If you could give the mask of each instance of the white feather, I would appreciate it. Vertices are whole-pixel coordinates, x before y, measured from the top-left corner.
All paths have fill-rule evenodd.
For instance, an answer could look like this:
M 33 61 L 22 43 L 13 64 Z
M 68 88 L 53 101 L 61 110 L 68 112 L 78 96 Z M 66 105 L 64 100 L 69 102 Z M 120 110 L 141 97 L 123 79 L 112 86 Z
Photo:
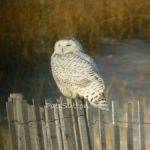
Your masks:
M 63 39 L 56 42 L 54 52 L 52 56 L 51 57 L 51 63 L 52 73 L 58 87 L 64 96 L 68 97 L 69 98 L 76 98 L 76 96 L 79 96 L 85 99 L 87 99 L 92 106 L 101 108 L 102 109 L 108 110 L 108 104 L 103 94 L 105 87 L 104 82 L 99 73 L 98 68 L 95 63 L 93 59 L 89 56 L 85 54 L 83 49 L 81 45 L 77 40 L 73 39 Z

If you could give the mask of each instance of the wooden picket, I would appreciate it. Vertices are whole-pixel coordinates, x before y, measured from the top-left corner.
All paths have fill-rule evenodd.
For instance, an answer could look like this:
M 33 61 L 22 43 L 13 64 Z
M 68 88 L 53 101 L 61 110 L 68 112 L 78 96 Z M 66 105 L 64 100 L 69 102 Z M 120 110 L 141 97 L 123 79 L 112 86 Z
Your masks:
M 96 109 L 91 107 L 88 103 L 77 99 L 70 104 L 66 101 L 61 98 L 59 99 L 57 104 L 52 103 L 50 100 L 45 100 L 45 106 L 41 107 L 33 101 L 32 105 L 27 104 L 27 101 L 24 99 L 22 94 L 18 93 L 19 94 L 11 94 L 6 104 L 7 112 L 7 116 L 9 124 L 10 141 L 11 145 L 11 150 L 100 150 L 107 150 L 108 146 L 107 135 L 105 131 L 107 131 L 107 124 L 111 125 L 112 129 L 112 145 L 111 149 L 116 150 L 121 150 L 120 134 L 121 130 L 120 126 L 123 122 L 119 120 L 116 101 L 112 101 L 112 105 L 110 113 L 105 113 L 103 110 L 97 109 L 98 115 L 95 115 L 95 111 Z M 127 104 L 126 119 L 126 146 L 128 150 L 132 150 L 134 148 L 134 144 L 133 140 L 134 136 L 133 125 L 133 115 L 132 102 Z M 138 138 L 139 150 L 145 150 L 145 143 L 144 120 L 144 114 L 143 108 L 139 101 L 137 101 L 138 123 Z M 112 115 L 109 121 L 105 118 L 106 114 Z M 95 138 L 94 131 L 96 131 L 97 136 Z M 99 144 L 95 143 L 98 139 Z

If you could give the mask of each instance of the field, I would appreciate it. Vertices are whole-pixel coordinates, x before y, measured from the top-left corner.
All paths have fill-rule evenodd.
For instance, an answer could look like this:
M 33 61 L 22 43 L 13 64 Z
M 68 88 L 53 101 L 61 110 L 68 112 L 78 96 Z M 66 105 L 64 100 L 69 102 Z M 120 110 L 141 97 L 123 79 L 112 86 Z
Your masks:
M 113 0 L 115 1 L 107 0 L 88 0 L 84 1 L 76 0 L 72 1 L 66 0 L 59 0 L 49 1 L 47 0 L 42 2 L 34 0 L 32 1 L 20 1 L 15 0 L 14 2 L 9 1 L 5 2 L 0 2 L 1 14 L 1 25 L 0 23 L 1 42 L 3 46 L 7 45 L 6 49 L 12 47 L 17 50 L 18 54 L 20 54 L 25 57 L 32 54 L 31 50 L 37 53 L 45 52 L 50 54 L 52 50 L 47 48 L 53 48 L 53 43 L 59 38 L 66 36 L 73 36 L 80 40 L 83 44 L 90 48 L 95 46 L 95 44 L 105 37 L 114 38 L 114 39 L 137 38 L 137 37 L 149 40 L 150 12 L 150 2 L 146 0 Z M 11 55 L 14 50 L 10 50 Z
M 53 46 L 55 41 L 65 36 L 73 36 L 77 38 L 82 43 L 85 48 L 93 54 L 97 54 L 95 49 L 99 49 L 100 53 L 106 51 L 106 53 L 111 53 L 103 48 L 97 48 L 97 45 L 105 38 L 109 38 L 121 41 L 125 39 L 133 39 L 138 38 L 144 40 L 149 41 L 150 37 L 149 36 L 150 28 L 149 30 L 150 22 L 150 2 L 145 0 L 113 0 L 115 1 L 107 0 L 106 1 L 100 0 L 89 0 L 83 1 L 77 0 L 71 1 L 67 0 L 43 1 L 38 1 L 34 0 L 30 1 L 19 1 L 15 0 L 14 2 L 8 1 L 1 1 L 0 4 L 1 17 L 0 32 L 0 80 L 3 85 L 3 81 L 9 81 L 9 83 L 5 86 L 11 90 L 8 91 L 16 91 L 16 85 L 17 87 L 19 82 L 28 76 L 35 76 L 33 70 L 38 69 L 38 62 L 43 62 L 43 59 L 46 63 L 45 67 L 49 62 L 49 58 L 53 50 Z M 9 76 L 12 76 L 13 80 L 11 80 L 8 76 L 9 71 L 10 72 Z M 35 79 L 32 84 L 38 84 Z M 9 92 L 4 90 L 1 94 Z

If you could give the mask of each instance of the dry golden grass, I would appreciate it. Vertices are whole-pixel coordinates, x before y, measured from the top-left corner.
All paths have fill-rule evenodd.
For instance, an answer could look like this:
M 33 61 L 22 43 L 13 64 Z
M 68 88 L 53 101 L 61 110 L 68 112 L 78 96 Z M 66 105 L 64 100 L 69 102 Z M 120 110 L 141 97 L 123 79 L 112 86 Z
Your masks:
M 16 0 L 12 2 L 7 1 L 0 2 L 0 10 L 2 15 L 0 17 L 1 21 L 0 26 L 0 67 L 2 67 L 0 74 L 0 79 L 5 75 L 3 70 L 10 71 L 10 67 L 12 70 L 16 70 L 15 73 L 18 82 L 14 81 L 14 91 L 18 84 L 21 80 L 21 77 L 27 74 L 26 68 L 31 68 L 36 56 L 40 53 L 51 53 L 53 50 L 53 45 L 55 41 L 59 38 L 66 36 L 74 36 L 78 38 L 89 51 L 91 47 L 94 47 L 98 41 L 105 37 L 110 37 L 118 39 L 129 38 L 134 38 L 140 35 L 144 35 L 148 34 L 150 22 L 149 15 L 150 17 L 150 2 L 146 0 L 85 0 L 87 1 L 76 0 L 72 1 L 68 0 L 56 0 L 52 1 L 45 0 L 43 5 L 38 1 L 34 0 L 30 1 L 24 0 L 20 2 Z M 122 96 L 124 92 L 120 87 L 125 87 L 127 83 L 120 83 L 119 88 L 115 90 L 120 90 L 118 97 Z M 19 66 L 18 68 L 15 66 Z M 42 89 L 38 90 L 41 91 Z
M 1 128 L 0 126 L 0 137 L 1 141 L 0 139 L 0 145 L 4 146 L 0 148 L 3 148 L 3 150 L 9 150 L 10 148 L 9 138 L 8 131 L 6 128 Z
M 150 1 L 144 0 L 105 0 L 107 1 L 99 0 L 88 0 L 84 1 L 78 0 L 71 1 L 67 0 L 56 0 L 52 1 L 46 1 L 42 4 L 36 1 L 28 2 L 23 2 L 19 3 L 18 1 L 14 2 L 3 2 L 0 7 L 3 14 L 1 17 L 0 31 L 1 35 L 1 42 L 11 45 L 20 46 L 22 51 L 22 55 L 26 57 L 32 53 L 29 51 L 33 50 L 36 52 L 47 52 L 49 47 L 53 47 L 53 42 L 59 38 L 66 36 L 74 36 L 81 40 L 85 44 L 86 42 L 88 47 L 93 47 L 95 43 L 99 41 L 102 37 L 111 37 L 119 39 L 137 37 L 138 35 L 142 35 L 146 34 L 149 30 L 150 20 L 149 21 L 150 11 Z

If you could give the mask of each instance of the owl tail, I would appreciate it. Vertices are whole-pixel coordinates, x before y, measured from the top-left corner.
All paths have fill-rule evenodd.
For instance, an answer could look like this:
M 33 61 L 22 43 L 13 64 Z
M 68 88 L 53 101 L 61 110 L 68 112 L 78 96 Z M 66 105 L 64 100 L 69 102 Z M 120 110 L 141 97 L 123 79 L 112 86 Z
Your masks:
M 109 103 L 107 102 L 105 97 L 103 93 L 102 96 L 101 95 L 100 100 L 96 101 L 89 101 L 92 106 L 98 108 L 102 109 L 103 110 L 109 111 Z

